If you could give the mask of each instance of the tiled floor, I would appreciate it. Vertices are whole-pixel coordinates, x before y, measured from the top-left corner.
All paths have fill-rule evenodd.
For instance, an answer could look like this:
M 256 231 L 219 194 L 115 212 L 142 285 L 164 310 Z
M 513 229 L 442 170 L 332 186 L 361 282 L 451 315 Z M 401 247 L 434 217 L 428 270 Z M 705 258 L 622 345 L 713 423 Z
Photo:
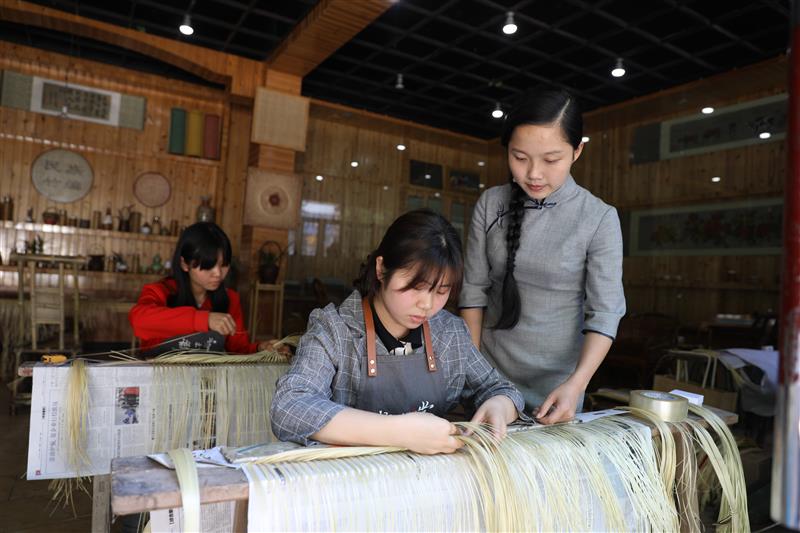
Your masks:
M 49 481 L 26 481 L 25 476 L 27 457 L 29 414 L 28 408 L 18 409 L 16 416 L 9 416 L 7 391 L 3 390 L 0 395 L 0 533 L 66 532 L 89 532 L 91 528 L 91 498 L 83 492 L 75 496 L 75 516 L 71 509 L 56 508 L 51 501 L 52 495 L 48 489 Z

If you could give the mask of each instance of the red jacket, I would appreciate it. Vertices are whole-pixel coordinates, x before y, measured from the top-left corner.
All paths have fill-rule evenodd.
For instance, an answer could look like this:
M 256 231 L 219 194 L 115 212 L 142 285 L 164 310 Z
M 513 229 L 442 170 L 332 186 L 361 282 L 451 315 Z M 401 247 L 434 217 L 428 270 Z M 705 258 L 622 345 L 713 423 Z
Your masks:
M 137 302 L 129 312 L 129 319 L 135 335 L 141 340 L 141 349 L 147 349 L 175 336 L 208 331 L 208 320 L 211 309 L 211 300 L 207 297 L 199 309 L 189 306 L 167 307 L 167 297 L 177 291 L 177 282 L 171 278 L 165 278 L 158 282 L 145 285 Z M 226 288 L 229 300 L 228 312 L 235 321 L 237 333 L 226 337 L 225 347 L 227 352 L 249 354 L 257 351 L 258 343 L 250 343 L 244 326 L 239 296 L 237 292 Z

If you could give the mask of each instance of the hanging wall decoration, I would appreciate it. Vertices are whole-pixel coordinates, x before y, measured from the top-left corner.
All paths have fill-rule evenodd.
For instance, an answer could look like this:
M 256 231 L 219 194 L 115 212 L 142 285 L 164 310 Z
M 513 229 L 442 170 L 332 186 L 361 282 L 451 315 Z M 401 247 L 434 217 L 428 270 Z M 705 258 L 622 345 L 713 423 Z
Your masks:
M 62 203 L 69 203 L 83 198 L 91 189 L 93 181 L 93 171 L 87 160 L 81 155 L 76 152 L 60 149 L 54 149 L 41 153 L 34 161 L 31 168 L 32 183 L 38 192 L 50 200 Z
M 111 126 L 143 130 L 146 114 L 146 98 L 73 83 L 62 80 L 56 80 L 34 76 L 4 69 L 0 74 L 0 106 L 29 110 L 34 112 Z
M 170 127 L 168 139 L 168 153 L 197 157 L 208 159 L 220 159 L 220 144 L 221 126 L 220 115 L 207 114 L 197 110 L 187 110 L 175 107 L 171 109 L 170 118 Z
M 171 187 L 167 178 L 160 174 L 155 172 L 146 172 L 139 175 L 134 184 L 134 195 L 138 201 L 147 207 L 159 207 L 163 205 L 170 199 L 171 193 Z
M 297 226 L 302 188 L 302 181 L 298 176 L 268 172 L 252 167 L 248 171 L 244 224 L 248 225 L 278 228 L 292 228 Z

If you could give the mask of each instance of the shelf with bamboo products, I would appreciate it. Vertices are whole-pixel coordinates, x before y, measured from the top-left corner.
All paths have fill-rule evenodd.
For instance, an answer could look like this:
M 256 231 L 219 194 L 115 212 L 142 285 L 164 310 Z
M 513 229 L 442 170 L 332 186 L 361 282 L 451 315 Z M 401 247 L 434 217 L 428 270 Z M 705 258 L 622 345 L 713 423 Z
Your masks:
M 67 235 L 89 236 L 107 238 L 123 238 L 127 240 L 142 240 L 150 242 L 160 242 L 174 244 L 177 240 L 177 236 L 167 235 L 160 235 L 146 234 L 138 232 L 127 232 L 111 230 L 85 228 L 55 224 L 23 222 L 3 221 L 0 229 Z
M 78 274 L 79 278 L 83 276 L 91 278 L 105 279 L 110 282 L 117 283 L 120 276 L 130 280 L 142 283 L 151 283 L 163 278 L 166 274 L 165 272 L 159 273 L 141 273 L 119 272 L 96 271 L 86 270 L 78 270 Z M 49 268 L 37 268 L 37 274 L 57 274 L 59 269 Z M 9 265 L 0 265 L 0 273 L 5 272 L 17 272 L 17 266 Z M 25 254 L 20 254 L 23 258 Z
M 154 256 L 159 255 L 162 264 L 171 257 L 178 237 L 75 227 L 62 225 L 24 222 L 2 221 L 0 225 L 0 257 L 3 265 L 8 265 L 11 253 L 26 251 L 35 239 L 41 239 L 40 253 L 59 255 L 80 255 L 90 258 L 85 269 L 80 270 L 80 289 L 90 292 L 117 288 L 117 283 L 126 288 L 125 293 L 134 293 L 145 283 L 159 280 L 159 273 L 151 274 L 144 271 L 153 263 Z M 0 268 L 0 287 L 10 287 L 16 284 L 15 269 Z M 128 268 L 127 272 L 110 271 L 111 266 L 109 258 L 117 253 L 125 262 Z M 93 259 L 102 262 L 90 270 L 88 268 Z M 53 274 L 46 269 L 41 270 L 41 274 Z

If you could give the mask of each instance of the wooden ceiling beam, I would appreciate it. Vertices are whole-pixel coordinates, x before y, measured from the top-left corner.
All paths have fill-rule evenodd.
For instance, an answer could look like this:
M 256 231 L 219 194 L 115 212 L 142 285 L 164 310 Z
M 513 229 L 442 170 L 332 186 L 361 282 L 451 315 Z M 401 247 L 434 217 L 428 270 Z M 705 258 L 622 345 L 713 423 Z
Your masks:
M 302 77 L 307 75 L 332 54 L 380 16 L 393 4 L 392 0 L 321 0 L 283 41 L 266 60 L 268 68 Z
M 167 38 L 152 35 L 19 0 L 0 0 L 0 19 L 20 24 L 54 30 L 104 42 L 152 57 L 196 75 L 210 81 L 228 86 L 231 94 L 237 96 L 254 97 L 256 87 L 263 83 L 265 68 L 263 63 L 234 55 L 220 52 Z

